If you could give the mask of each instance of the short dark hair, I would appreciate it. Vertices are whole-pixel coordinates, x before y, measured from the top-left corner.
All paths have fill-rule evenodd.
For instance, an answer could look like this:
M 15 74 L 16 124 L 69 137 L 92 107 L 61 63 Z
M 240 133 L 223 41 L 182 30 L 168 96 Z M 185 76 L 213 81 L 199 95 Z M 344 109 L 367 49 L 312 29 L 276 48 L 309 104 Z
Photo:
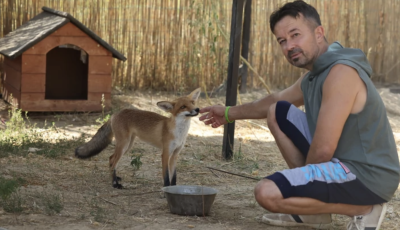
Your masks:
M 271 14 L 270 19 L 270 28 L 273 33 L 274 31 L 275 26 L 283 17 L 288 16 L 292 16 L 290 17 L 296 18 L 300 16 L 300 12 L 304 17 L 305 18 L 311 20 L 319 26 L 321 23 L 320 17 L 316 9 L 302 0 L 295 0 L 297 1 L 287 3 Z

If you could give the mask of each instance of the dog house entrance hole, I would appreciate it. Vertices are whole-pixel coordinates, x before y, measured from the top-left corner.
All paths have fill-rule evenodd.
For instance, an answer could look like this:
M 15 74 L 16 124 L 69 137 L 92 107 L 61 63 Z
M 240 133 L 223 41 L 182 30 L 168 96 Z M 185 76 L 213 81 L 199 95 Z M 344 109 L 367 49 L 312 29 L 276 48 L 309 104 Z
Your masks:
M 62 45 L 55 48 L 48 52 L 46 58 L 46 84 L 45 99 L 58 99 L 81 100 L 87 100 L 88 88 L 88 56 L 86 52 L 78 47 L 73 45 L 68 44 L 66 45 Z

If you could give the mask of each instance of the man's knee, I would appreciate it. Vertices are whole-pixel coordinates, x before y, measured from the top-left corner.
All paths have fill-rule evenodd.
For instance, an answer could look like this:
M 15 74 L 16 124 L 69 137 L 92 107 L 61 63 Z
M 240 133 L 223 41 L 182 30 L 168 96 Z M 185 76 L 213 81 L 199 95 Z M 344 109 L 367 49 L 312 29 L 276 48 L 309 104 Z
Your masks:
M 255 187 L 254 192 L 255 198 L 259 205 L 271 212 L 279 212 L 279 201 L 283 199 L 283 198 L 279 190 L 273 181 L 266 179 L 262 179 L 264 180 L 259 181 Z
M 291 104 L 289 102 L 285 101 L 279 101 L 276 103 L 272 104 L 269 108 L 267 116 L 267 122 L 268 126 L 274 136 L 278 130 L 281 131 L 280 125 L 283 125 L 278 122 L 277 115 L 283 116 L 283 115 L 287 114 L 288 109 L 289 109 Z M 280 119 L 281 121 L 282 124 L 282 119 Z M 286 116 L 284 116 L 285 118 L 286 120 Z

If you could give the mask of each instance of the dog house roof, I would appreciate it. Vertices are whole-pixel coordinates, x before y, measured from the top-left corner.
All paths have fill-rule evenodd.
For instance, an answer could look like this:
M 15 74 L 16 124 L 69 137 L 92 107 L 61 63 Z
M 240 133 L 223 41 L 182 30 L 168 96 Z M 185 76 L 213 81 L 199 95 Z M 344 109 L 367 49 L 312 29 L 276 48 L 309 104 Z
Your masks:
M 21 26 L 0 39 L 0 53 L 12 59 L 17 57 L 30 48 L 45 38 L 49 35 L 69 22 L 73 23 L 76 26 L 101 45 L 112 53 L 114 58 L 125 61 L 126 57 L 121 54 L 106 42 L 72 16 L 68 13 L 55 10 L 47 7 L 42 7 L 43 12 L 37 15 Z

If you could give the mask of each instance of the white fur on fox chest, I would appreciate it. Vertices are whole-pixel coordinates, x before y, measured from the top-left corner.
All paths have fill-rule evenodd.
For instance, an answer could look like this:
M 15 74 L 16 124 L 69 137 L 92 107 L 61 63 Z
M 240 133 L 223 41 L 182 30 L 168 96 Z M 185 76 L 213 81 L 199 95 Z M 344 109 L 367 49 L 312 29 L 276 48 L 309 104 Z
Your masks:
M 170 144 L 169 147 L 169 154 L 172 155 L 175 151 L 177 149 L 182 148 L 186 141 L 186 139 L 190 125 L 190 119 L 188 119 L 184 116 L 180 116 L 176 117 L 176 124 L 175 129 L 171 132 L 173 132 L 174 138 Z

